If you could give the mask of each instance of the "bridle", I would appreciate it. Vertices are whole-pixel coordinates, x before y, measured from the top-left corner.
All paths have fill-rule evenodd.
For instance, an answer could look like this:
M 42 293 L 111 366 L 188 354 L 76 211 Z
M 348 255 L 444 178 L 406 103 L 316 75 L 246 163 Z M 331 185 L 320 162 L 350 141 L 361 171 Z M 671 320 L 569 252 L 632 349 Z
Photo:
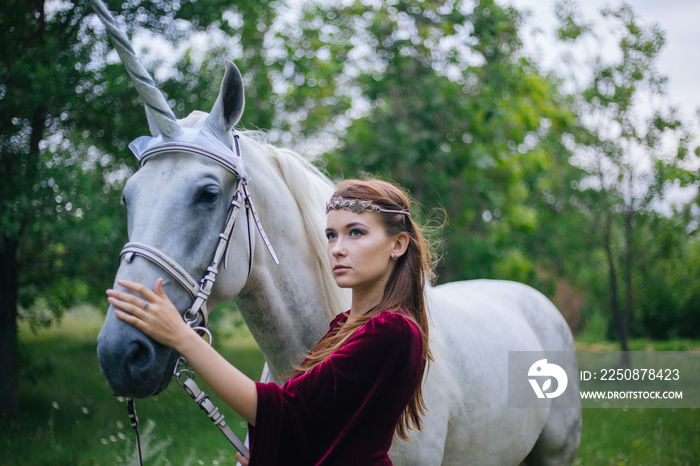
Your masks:
M 245 204 L 248 235 L 249 254 L 248 277 L 252 269 L 252 242 L 249 217 L 252 217 L 266 247 L 276 264 L 279 264 L 279 260 L 266 234 L 255 209 L 250 193 L 247 188 L 248 178 L 241 164 L 224 156 L 209 148 L 196 144 L 177 141 L 179 142 L 163 142 L 144 152 L 140 160 L 140 168 L 152 157 L 173 151 L 190 153 L 206 157 L 216 162 L 236 176 L 236 188 L 230 203 L 227 217 L 211 262 L 205 275 L 199 283 L 191 276 L 187 270 L 159 249 L 141 242 L 129 242 L 123 247 L 119 259 L 131 262 L 136 255 L 141 256 L 159 266 L 176 280 L 194 299 L 193 305 L 182 315 L 186 320 L 194 319 L 206 326 L 208 322 L 208 312 L 206 304 L 216 279 L 222 258 L 224 259 L 224 267 L 227 268 L 227 254 L 231 236 L 235 226 L 238 211 L 241 207 L 241 201 Z M 236 155 L 240 161 L 239 134 L 233 134 Z
M 197 282 L 187 270 L 163 252 L 153 246 L 139 242 L 129 242 L 123 247 L 119 258 L 130 263 L 135 256 L 140 256 L 157 265 L 177 281 L 193 298 L 193 305 L 183 313 L 183 317 L 189 326 L 203 335 L 207 335 L 209 344 L 212 345 L 212 336 L 208 328 L 208 318 L 207 301 L 214 286 L 222 259 L 226 268 L 231 236 L 235 227 L 238 211 L 245 205 L 249 251 L 248 277 L 252 269 L 252 239 L 250 229 L 250 220 L 251 216 L 274 262 L 279 265 L 279 260 L 262 226 L 247 187 L 248 179 L 243 166 L 238 135 L 234 133 L 233 137 L 236 159 L 232 159 L 222 155 L 212 148 L 190 142 L 178 141 L 164 141 L 144 151 L 140 158 L 140 167 L 144 166 L 150 158 L 173 151 L 189 153 L 205 157 L 216 162 L 235 175 L 236 188 L 230 202 L 226 219 L 210 264 L 201 280 Z M 244 456 L 249 457 L 247 448 L 226 423 L 223 415 L 194 381 L 194 373 L 183 357 L 179 356 L 173 375 L 177 381 L 207 414 L 212 421 Z M 141 462 L 141 452 L 138 431 L 138 422 L 132 398 L 127 398 L 127 406 L 132 425 L 136 434 L 139 458 Z

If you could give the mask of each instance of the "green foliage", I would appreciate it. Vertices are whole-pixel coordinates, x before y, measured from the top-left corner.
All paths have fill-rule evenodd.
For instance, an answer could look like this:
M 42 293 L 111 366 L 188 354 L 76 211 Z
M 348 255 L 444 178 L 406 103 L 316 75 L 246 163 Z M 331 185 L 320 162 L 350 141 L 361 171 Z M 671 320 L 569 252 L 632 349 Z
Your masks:
M 587 343 L 601 342 L 608 340 L 608 319 L 600 312 L 592 312 L 586 322 L 585 328 L 584 328 L 579 336 L 580 341 Z
M 594 40 L 595 51 L 583 73 L 580 62 L 572 65 L 582 87 L 574 93 L 574 105 L 583 125 L 577 136 L 577 164 L 585 170 L 577 197 L 577 207 L 592 233 L 588 246 L 602 252 L 591 265 L 605 272 L 571 278 L 588 290 L 594 307 L 603 311 L 608 321 L 608 336 L 621 340 L 624 349 L 629 335 L 645 335 L 657 338 L 692 334 L 698 330 L 697 308 L 689 301 L 697 286 L 680 285 L 698 265 L 689 251 L 694 249 L 695 235 L 688 235 L 698 218 L 690 206 L 686 206 L 684 215 L 668 214 L 669 194 L 674 188 L 697 184 L 696 158 L 691 150 L 693 136 L 672 107 L 664 100 L 666 77 L 655 68 L 666 38 L 657 24 L 642 24 L 629 5 L 601 11 L 603 21 L 611 26 L 612 36 L 606 36 L 601 25 L 597 30 L 583 23 L 573 1 L 558 4 L 557 14 L 561 22 L 560 37 L 567 42 Z M 602 54 L 605 39 L 614 41 L 616 54 L 613 58 Z
M 700 246 L 695 235 L 686 236 L 687 223 L 683 220 L 684 215 L 678 211 L 672 218 L 655 218 L 646 230 L 642 241 L 649 250 L 647 253 L 653 266 L 642 267 L 639 274 L 639 317 L 634 321 L 633 334 L 649 336 L 654 339 L 691 338 L 695 336 L 700 325 L 700 314 L 697 303 L 700 302 L 700 285 L 690 277 L 697 277 L 700 272 Z
M 521 19 L 518 11 L 485 1 L 478 4 L 472 13 L 464 14 L 458 6 L 426 1 L 393 3 L 386 8 L 358 1 L 343 10 L 328 6 L 318 16 L 335 18 L 332 24 L 345 32 L 329 38 L 337 49 L 348 50 L 344 65 L 356 71 L 349 83 L 361 93 L 355 100 L 364 103 L 368 110 L 351 121 L 342 135 L 341 147 L 326 156 L 329 170 L 336 176 L 351 177 L 367 172 L 394 180 L 407 187 L 422 205 L 442 208 L 448 213 L 450 234 L 444 242 L 444 261 L 439 271 L 442 280 L 483 277 L 509 278 L 533 282 L 538 259 L 522 240 L 542 229 L 540 212 L 546 197 L 553 204 L 552 198 L 561 194 L 555 187 L 573 171 L 565 160 L 570 155 L 560 141 L 561 135 L 573 124 L 574 116 L 558 94 L 555 85 L 540 75 L 535 65 L 521 56 L 519 30 Z
M 557 30 L 557 36 L 560 41 L 574 41 L 583 35 L 592 32 L 593 25 L 582 23 L 580 17 L 581 14 L 577 4 L 572 1 L 560 1 L 555 4 L 555 16 L 560 24 Z

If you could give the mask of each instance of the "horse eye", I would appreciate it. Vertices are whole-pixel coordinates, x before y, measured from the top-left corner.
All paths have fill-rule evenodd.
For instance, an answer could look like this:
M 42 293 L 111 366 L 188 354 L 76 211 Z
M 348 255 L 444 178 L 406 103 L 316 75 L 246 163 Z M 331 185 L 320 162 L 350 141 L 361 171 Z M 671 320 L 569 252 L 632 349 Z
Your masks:
M 199 196 L 199 200 L 205 202 L 212 202 L 219 198 L 219 190 L 214 187 L 207 187 L 200 192 Z
M 125 206 L 127 205 L 126 199 L 125 195 L 122 195 L 121 200 L 121 204 Z

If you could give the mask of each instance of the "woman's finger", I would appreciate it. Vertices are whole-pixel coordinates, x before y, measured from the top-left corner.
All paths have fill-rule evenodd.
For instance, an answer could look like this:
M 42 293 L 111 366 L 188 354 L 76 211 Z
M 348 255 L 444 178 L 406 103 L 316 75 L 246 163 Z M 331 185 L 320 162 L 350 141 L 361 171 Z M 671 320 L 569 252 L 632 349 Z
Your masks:
M 155 292 L 138 283 L 127 281 L 118 281 L 119 285 L 124 287 L 126 291 L 108 290 L 108 301 L 116 308 L 115 313 L 118 318 L 132 325 L 162 344 L 169 346 L 173 346 L 182 339 L 182 335 L 188 331 L 192 332 L 191 328 L 185 323 L 180 314 L 163 290 L 163 280 L 159 277 L 154 286 Z
M 128 312 L 121 309 L 115 309 L 115 316 L 124 321 L 132 325 L 137 328 L 142 329 L 143 321 L 136 316 Z
M 125 280 L 118 280 L 118 284 L 125 288 L 135 292 L 141 295 L 145 300 L 152 301 L 156 300 L 157 296 L 154 292 L 142 284 Z
M 120 300 L 111 296 L 108 298 L 108 302 L 115 307 L 121 310 L 137 317 L 142 318 L 143 316 L 144 309 L 137 304 Z
M 122 303 L 141 309 L 145 309 L 148 301 L 139 296 L 110 289 L 107 292 L 108 296 L 113 299 Z
M 165 293 L 163 289 L 163 278 L 158 278 L 155 283 L 154 290 L 155 294 L 164 299 L 169 299 Z

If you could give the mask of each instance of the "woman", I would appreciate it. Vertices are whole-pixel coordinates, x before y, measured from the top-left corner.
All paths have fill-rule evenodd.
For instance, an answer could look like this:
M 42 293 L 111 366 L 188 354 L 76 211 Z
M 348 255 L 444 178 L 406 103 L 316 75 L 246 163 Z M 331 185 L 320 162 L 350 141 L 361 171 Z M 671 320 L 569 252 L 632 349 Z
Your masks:
M 431 357 L 428 342 L 428 320 L 424 296 L 426 277 L 431 277 L 430 252 L 420 229 L 410 215 L 410 201 L 405 192 L 393 185 L 379 180 L 348 180 L 340 183 L 327 206 L 328 257 L 337 285 L 352 290 L 351 310 L 336 316 L 326 334 L 283 386 L 254 382 L 225 360 L 186 324 L 163 291 L 161 278 L 156 283 L 154 292 L 137 283 L 119 282 L 140 296 L 108 290 L 109 302 L 118 308 L 116 315 L 161 343 L 170 346 L 183 356 L 209 387 L 250 424 L 250 466 L 284 464 L 307 465 L 391 465 L 388 453 L 393 437 L 408 439 L 408 429 L 422 429 L 421 416 L 426 413 L 421 390 L 422 376 Z M 249 462 L 238 453 L 235 457 L 245 465 Z M 143 298 L 149 302 L 147 310 L 142 308 Z

